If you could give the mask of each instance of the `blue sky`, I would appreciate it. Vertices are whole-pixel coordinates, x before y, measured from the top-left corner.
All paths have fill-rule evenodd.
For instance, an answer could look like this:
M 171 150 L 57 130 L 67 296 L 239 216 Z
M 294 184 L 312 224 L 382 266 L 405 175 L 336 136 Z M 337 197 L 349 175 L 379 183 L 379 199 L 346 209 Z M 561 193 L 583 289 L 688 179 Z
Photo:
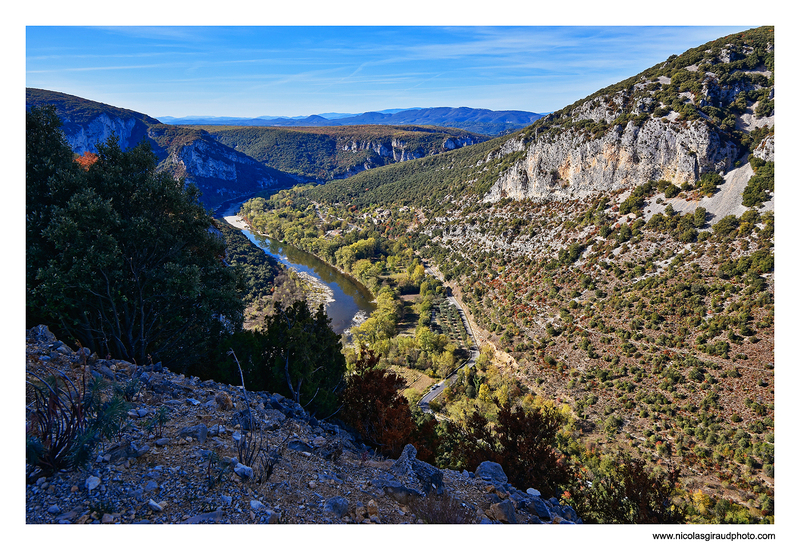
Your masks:
M 389 27 L 363 26 L 160 27 L 28 26 L 25 38 L 26 86 L 59 91 L 145 113 L 154 117 L 199 115 L 252 117 L 268 115 L 295 116 L 332 112 L 354 113 L 393 108 L 460 106 L 498 110 L 516 109 L 543 113 L 557 110 L 600 89 L 634 75 L 677 53 L 749 27 L 647 27 L 637 26 L 609 27 L 411 26 Z

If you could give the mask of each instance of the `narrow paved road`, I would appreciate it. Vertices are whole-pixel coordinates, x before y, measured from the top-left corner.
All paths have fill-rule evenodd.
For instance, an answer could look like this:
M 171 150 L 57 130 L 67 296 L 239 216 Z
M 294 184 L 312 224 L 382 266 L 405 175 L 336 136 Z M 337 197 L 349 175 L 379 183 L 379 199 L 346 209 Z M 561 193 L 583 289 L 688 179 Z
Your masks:
M 430 403 L 440 395 L 446 387 L 453 383 L 456 379 L 460 370 L 466 366 L 474 366 L 479 356 L 478 344 L 463 308 L 459 301 L 452 295 L 447 298 L 457 309 L 459 313 L 467 334 L 467 339 L 471 342 L 469 350 L 469 358 L 452 372 L 443 380 L 434 385 L 431 390 L 420 400 L 419 405 L 421 410 L 426 413 L 432 413 Z M 438 274 L 423 262 L 426 272 L 440 280 L 442 280 Z

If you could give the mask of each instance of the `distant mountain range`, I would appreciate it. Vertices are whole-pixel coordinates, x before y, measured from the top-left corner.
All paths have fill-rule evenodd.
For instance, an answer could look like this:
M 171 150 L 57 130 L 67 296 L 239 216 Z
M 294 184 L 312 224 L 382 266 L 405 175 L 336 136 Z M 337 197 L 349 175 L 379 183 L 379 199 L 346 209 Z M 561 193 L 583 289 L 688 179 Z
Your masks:
M 225 125 L 248 126 L 295 126 L 306 127 L 363 125 L 367 124 L 382 125 L 426 125 L 455 128 L 486 135 L 501 135 L 528 126 L 544 115 L 525 111 L 495 111 L 484 109 L 439 107 L 437 108 L 390 109 L 358 114 L 328 113 L 303 117 L 272 117 L 266 116 L 250 118 L 197 116 L 176 118 L 166 116 L 159 119 L 163 123 L 177 125 Z

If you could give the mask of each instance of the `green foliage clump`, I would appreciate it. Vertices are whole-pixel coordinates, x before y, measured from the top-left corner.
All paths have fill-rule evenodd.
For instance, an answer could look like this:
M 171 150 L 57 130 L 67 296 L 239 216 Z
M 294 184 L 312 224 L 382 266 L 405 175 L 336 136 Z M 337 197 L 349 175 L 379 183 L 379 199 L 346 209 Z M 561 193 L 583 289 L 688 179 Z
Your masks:
M 297 301 L 289 305 L 274 303 L 274 313 L 265 317 L 263 327 L 257 330 L 239 330 L 227 336 L 200 365 L 192 368 L 191 372 L 228 384 L 241 385 L 243 379 L 250 391 L 268 391 L 287 396 L 317 417 L 326 417 L 336 413 L 344 386 L 345 362 L 339 337 L 331 328 L 322 306 L 313 314 L 305 301 Z M 235 359 L 230 356 L 229 349 L 235 351 Z
M 254 387 L 255 390 L 265 389 L 286 395 L 317 416 L 329 416 L 336 412 L 344 385 L 345 361 L 338 335 L 331 328 L 322 305 L 313 315 L 305 301 L 300 301 L 286 308 L 277 303 L 275 313 L 266 319 L 265 328 L 263 332 L 264 347 L 261 377 L 263 385 Z
M 724 178 L 720 175 L 716 173 L 705 173 L 700 179 L 697 184 L 699 191 L 703 194 L 709 197 L 713 196 L 719 188 L 717 187 L 724 182 Z
M 715 235 L 720 238 L 725 238 L 733 235 L 738 228 L 739 224 L 738 218 L 734 215 L 729 215 L 722 218 L 716 223 L 712 227 Z
M 764 161 L 756 157 L 751 157 L 750 164 L 754 168 L 755 172 L 748 182 L 742 196 L 742 204 L 747 207 L 761 207 L 764 203 L 770 199 L 770 194 L 774 192 L 774 162 L 770 162 Z
M 583 475 L 587 480 L 575 484 L 570 490 L 570 495 L 567 501 L 573 505 L 581 518 L 586 522 L 610 524 L 655 524 L 682 523 L 684 519 L 684 511 L 673 499 L 677 492 L 677 484 L 680 472 L 671 468 L 664 472 L 648 471 L 643 460 L 627 456 L 616 456 L 590 462 L 590 468 Z
M 551 405 L 527 410 L 507 402 L 499 408 L 494 429 L 490 427 L 487 418 L 476 409 L 467 417 L 462 425 L 446 423 L 443 447 L 450 450 L 447 456 L 451 466 L 473 470 L 483 461 L 489 460 L 501 463 L 510 483 L 518 487 L 537 487 L 545 498 L 556 495 L 572 475 L 570 468 L 556 450 L 558 433 L 564 422 L 562 414 Z
M 574 243 L 559 252 L 559 262 L 563 265 L 569 265 L 575 262 L 581 255 L 585 249 L 587 245 L 577 242 L 579 243 Z
M 153 359 L 167 359 L 177 365 L 187 365 L 217 343 L 223 333 L 241 322 L 243 306 L 236 275 L 224 263 L 224 242 L 213 228 L 212 220 L 199 201 L 197 189 L 156 170 L 156 159 L 146 142 L 128 151 L 122 151 L 115 138 L 98 147 L 98 160 L 85 171 L 76 167 L 53 109 L 32 109 L 27 115 L 26 150 L 27 219 L 28 251 L 27 258 L 28 324 L 47 324 L 66 339 L 77 340 L 100 353 L 144 364 Z
M 280 264 L 271 256 L 265 253 L 259 248 L 251 243 L 249 239 L 239 230 L 222 221 L 215 221 L 215 226 L 220 230 L 224 237 L 226 246 L 226 259 L 230 265 L 241 271 L 245 288 L 245 292 L 243 296 L 245 303 L 250 303 L 270 295 L 276 279 L 281 272 Z
M 680 193 L 681 189 L 677 186 L 671 183 L 665 187 L 663 191 L 666 198 L 674 198 Z

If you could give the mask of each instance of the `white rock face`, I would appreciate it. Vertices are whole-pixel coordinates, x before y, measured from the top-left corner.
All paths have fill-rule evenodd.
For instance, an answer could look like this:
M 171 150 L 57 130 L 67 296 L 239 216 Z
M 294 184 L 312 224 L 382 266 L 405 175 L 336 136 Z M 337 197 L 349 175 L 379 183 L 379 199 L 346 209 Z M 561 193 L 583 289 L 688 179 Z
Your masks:
M 197 177 L 215 178 L 230 181 L 235 181 L 237 176 L 236 161 L 235 155 L 221 155 L 222 149 L 218 147 L 211 147 L 208 143 L 201 140 L 197 140 L 181 148 L 178 155 L 181 163 L 185 166 L 186 172 Z M 242 155 L 243 158 L 248 158 Z
M 340 146 L 342 150 L 355 152 L 365 150 L 372 150 L 381 157 L 390 158 L 396 162 L 401 162 L 421 158 L 430 153 L 421 147 L 412 150 L 406 142 L 393 137 L 390 141 L 383 142 L 379 141 L 360 141 L 352 140 Z M 477 143 L 477 141 L 467 135 L 462 137 L 448 137 L 442 142 L 441 149 L 444 151 L 448 151 Z M 360 171 L 360 169 L 356 169 L 354 173 Z M 365 166 L 366 170 L 371 166 Z
M 70 146 L 76 153 L 81 154 L 88 152 L 97 153 L 96 144 L 106 142 L 113 134 L 118 137 L 120 146 L 124 150 L 135 146 L 133 135 L 137 120 L 133 118 L 124 119 L 117 117 L 112 118 L 106 113 L 102 113 L 85 126 L 77 125 L 68 120 L 64 120 L 64 132 Z
M 343 145 L 342 150 L 355 152 L 365 150 L 371 150 L 381 157 L 391 158 L 397 162 L 419 158 L 425 155 L 424 151 L 410 151 L 407 147 L 406 143 L 397 139 L 393 139 L 389 142 L 367 141 L 352 141 Z M 370 166 L 364 167 L 368 169 Z
M 774 135 L 769 135 L 758 145 L 754 151 L 754 156 L 760 158 L 765 161 L 774 162 Z
M 446 150 L 452 150 L 477 143 L 475 140 L 469 137 L 465 137 L 455 138 L 449 137 L 444 142 L 442 147 Z
M 726 172 L 734 165 L 738 152 L 735 144 L 722 141 L 718 134 L 701 121 L 675 123 L 659 118 L 648 119 L 640 128 L 631 121 L 625 127 L 615 126 L 597 140 L 571 129 L 554 136 L 539 136 L 528 146 L 526 155 L 502 175 L 483 199 L 492 203 L 505 197 L 516 199 L 566 199 L 584 197 L 599 191 L 608 191 L 632 187 L 650 180 L 666 179 L 678 185 L 684 182 L 694 182 L 705 172 Z M 590 102 L 583 108 L 581 117 L 608 121 L 609 116 L 605 105 Z M 503 147 L 509 152 L 525 150 L 519 141 L 510 141 Z

